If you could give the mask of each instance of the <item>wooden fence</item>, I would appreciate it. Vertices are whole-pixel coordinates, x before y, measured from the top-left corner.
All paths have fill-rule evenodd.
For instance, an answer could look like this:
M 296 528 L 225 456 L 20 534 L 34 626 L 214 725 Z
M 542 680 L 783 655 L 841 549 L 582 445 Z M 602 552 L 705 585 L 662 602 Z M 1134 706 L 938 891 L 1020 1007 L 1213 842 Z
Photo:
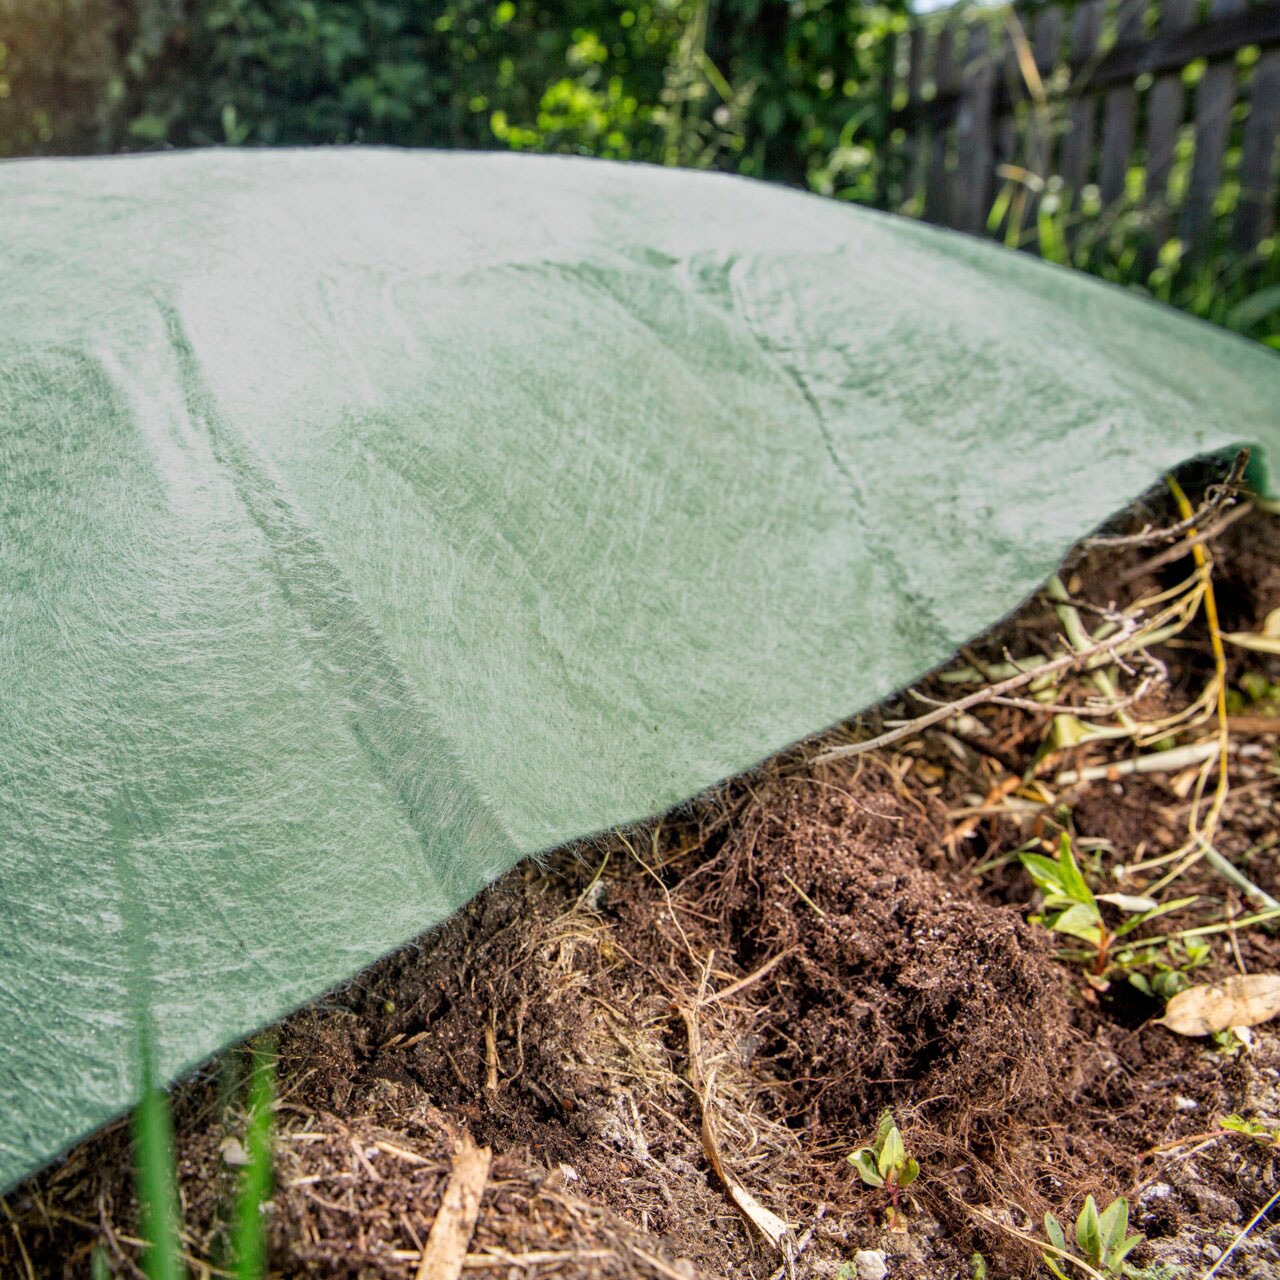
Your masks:
M 1276 230 L 1277 136 L 1280 131 L 1280 0 L 1209 0 L 1202 18 L 1199 0 L 1087 0 L 1068 12 L 1052 6 L 1024 19 L 1007 12 L 996 21 L 978 11 L 911 29 L 892 51 L 886 73 L 893 162 L 885 167 L 880 200 L 889 207 L 914 209 L 933 221 L 973 232 L 996 231 L 1019 243 L 1035 243 L 1041 201 L 1051 192 L 1061 228 L 1069 236 L 1084 224 L 1077 214 L 1085 201 L 1101 211 L 1133 211 L 1150 252 L 1177 236 L 1189 260 L 1222 249 L 1247 253 Z M 1129 175 L 1135 165 L 1144 176 L 1138 193 Z

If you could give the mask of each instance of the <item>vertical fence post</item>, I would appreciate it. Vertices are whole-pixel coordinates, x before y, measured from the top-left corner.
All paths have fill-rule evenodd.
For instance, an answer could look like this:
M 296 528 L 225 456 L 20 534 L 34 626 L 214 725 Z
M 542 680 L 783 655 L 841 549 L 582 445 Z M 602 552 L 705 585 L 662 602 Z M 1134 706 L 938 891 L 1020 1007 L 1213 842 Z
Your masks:
M 1099 164 L 1099 187 L 1103 206 L 1108 209 L 1124 196 L 1127 174 L 1135 140 L 1137 97 L 1135 86 L 1128 84 L 1111 89 L 1105 96 L 1101 154 Z M 1124 0 L 1118 19 L 1117 45 L 1138 43 L 1143 37 L 1143 21 L 1147 0 Z
M 1278 194 L 1274 174 L 1277 135 L 1280 131 L 1280 49 L 1272 49 L 1262 55 L 1254 66 L 1249 95 L 1249 114 L 1245 124 L 1240 167 L 1240 196 L 1233 229 L 1233 240 L 1239 251 L 1248 252 L 1275 230 L 1275 208 Z
M 962 97 L 956 119 L 957 151 L 955 224 L 959 229 L 975 233 L 984 230 L 991 203 L 992 168 L 992 146 L 991 121 L 994 81 L 994 63 L 989 51 L 989 36 L 986 22 L 978 21 L 969 26 L 966 48 Z
M 907 136 L 904 146 L 904 169 L 901 193 L 901 204 L 906 205 L 912 200 L 921 181 L 922 147 L 924 136 L 923 127 L 919 120 L 908 117 Z M 913 24 L 908 35 L 907 110 L 916 110 L 921 104 L 924 79 L 924 61 L 926 34 L 922 27 Z
M 1227 59 L 1209 65 L 1196 89 L 1195 150 L 1180 230 L 1185 252 L 1190 256 L 1200 256 L 1210 244 L 1214 229 L 1212 210 L 1220 180 L 1236 92 L 1236 74 L 1233 60 Z M 1243 12 L 1248 6 L 1248 0 L 1210 0 L 1208 15 L 1212 18 Z
M 948 153 L 947 135 L 948 131 L 947 118 L 937 114 L 932 131 L 930 162 L 926 182 L 925 216 L 928 220 L 945 225 L 949 223 L 952 206 L 947 167 Z M 954 94 L 957 84 L 954 48 L 955 42 L 955 21 L 950 17 L 937 39 L 935 71 L 935 101 Z
M 1052 113 L 1047 97 L 1047 84 L 1057 64 L 1062 32 L 1062 12 L 1056 7 L 1042 11 L 1036 23 L 1033 46 L 1033 59 L 1039 83 L 1032 94 L 1031 111 L 1027 132 L 1026 167 L 1033 178 L 1045 182 L 1053 171 L 1053 144 Z M 1042 189 L 1033 185 L 1029 191 L 1027 202 L 1027 222 L 1031 231 L 1028 247 L 1038 245 L 1038 220 Z
M 890 146 L 893 103 L 896 94 L 899 33 L 894 31 L 880 42 L 880 76 L 877 100 L 880 106 L 879 119 L 873 122 L 875 133 L 875 153 L 879 160 L 876 187 L 876 203 L 883 208 L 892 207 L 892 192 L 901 179 L 900 171 L 902 156 L 893 152 Z
M 1076 71 L 1074 75 L 1084 77 L 1082 81 L 1071 86 L 1074 97 L 1070 107 L 1068 130 L 1064 140 L 1061 173 L 1064 183 L 1064 201 L 1078 203 L 1079 191 L 1088 183 L 1097 103 L 1087 82 L 1087 72 Z M 1101 28 L 1102 0 L 1088 0 L 1077 8 L 1073 18 L 1071 56 L 1073 68 L 1086 67 L 1096 52 Z
M 1170 207 L 1169 180 L 1185 109 L 1185 94 L 1180 71 L 1159 76 L 1149 92 L 1147 106 L 1145 202 L 1150 209 L 1152 249 L 1157 249 L 1171 237 L 1173 223 Z M 1158 31 L 1161 37 L 1175 35 L 1191 26 L 1196 14 L 1196 0 L 1162 0 Z
M 1016 238 L 1024 222 L 1025 186 L 1014 179 L 1003 177 L 999 171 L 1006 166 L 1015 166 L 1019 159 L 1018 107 L 1022 97 L 1023 79 L 1019 67 L 1012 25 L 1018 21 L 1012 14 L 1000 42 L 996 63 L 996 92 L 1003 90 L 1007 101 L 1005 109 L 996 114 L 993 125 L 993 162 L 995 189 L 1000 192 L 1003 186 L 1010 192 L 1006 210 L 997 225 L 991 228 L 995 235 Z

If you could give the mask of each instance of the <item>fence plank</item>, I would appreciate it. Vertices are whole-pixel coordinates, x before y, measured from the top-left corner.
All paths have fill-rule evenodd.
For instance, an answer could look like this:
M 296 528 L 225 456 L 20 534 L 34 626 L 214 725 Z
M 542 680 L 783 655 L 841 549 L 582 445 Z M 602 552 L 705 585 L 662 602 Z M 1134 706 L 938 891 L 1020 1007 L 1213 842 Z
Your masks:
M 1186 199 L 1182 212 L 1180 232 L 1187 254 L 1196 255 L 1204 251 L 1212 237 L 1214 227 L 1212 213 L 1214 199 L 1221 179 L 1223 162 L 1236 92 L 1236 70 L 1232 60 L 1209 65 L 1196 89 L 1195 149 Z M 1210 0 L 1209 15 L 1211 19 L 1240 12 L 1248 7 L 1248 0 Z
M 1190 63 L 1202 58 L 1209 62 L 1233 58 L 1238 50 L 1250 46 L 1266 49 L 1280 47 L 1280 0 L 1257 0 L 1242 11 L 1214 17 L 1208 22 L 1191 27 L 1178 34 L 1113 47 L 1105 55 L 1090 58 L 1081 63 L 1072 58 L 1071 69 L 1081 84 L 1086 78 L 1094 93 L 1099 93 L 1111 87 L 1129 85 L 1140 76 L 1179 72 Z M 915 114 L 952 117 L 957 106 L 956 93 L 931 100 L 915 109 Z M 1008 100 L 1002 85 L 996 106 L 1002 108 Z M 1076 74 L 1087 69 L 1087 78 Z
M 900 203 L 905 206 L 913 199 L 921 179 L 921 168 L 924 158 L 925 129 L 922 122 L 916 121 L 908 125 L 909 131 L 904 146 L 904 167 Z M 924 28 L 915 25 L 908 33 L 907 105 L 920 101 L 924 82 L 924 60 L 926 49 L 927 34 Z
M 1027 131 L 1025 167 L 1032 176 L 1044 182 L 1053 173 L 1053 141 L 1052 114 L 1048 104 L 1046 85 L 1058 63 L 1062 34 L 1062 12 L 1055 7 L 1042 11 L 1036 23 L 1033 46 L 1034 65 L 1041 84 L 1029 87 L 1031 100 Z M 1042 189 L 1032 185 L 1028 191 L 1025 217 L 1030 233 L 1027 248 L 1034 248 L 1038 243 L 1037 225 Z
M 1275 158 L 1277 135 L 1280 131 L 1280 49 L 1262 55 L 1254 67 L 1250 91 L 1250 111 L 1246 122 L 1242 148 L 1240 171 L 1241 192 L 1233 229 L 1234 244 L 1242 251 L 1250 250 L 1275 230 L 1275 206 L 1279 195 L 1275 176 Z
M 1104 208 L 1109 208 L 1124 196 L 1126 176 L 1135 142 L 1137 107 L 1136 88 L 1130 83 L 1111 89 L 1105 96 L 1101 155 L 1099 165 L 1099 187 Z M 1147 0 L 1124 0 L 1118 19 L 1117 47 L 1137 44 L 1143 39 L 1143 20 Z
M 928 220 L 945 225 L 949 224 L 952 205 L 947 166 L 948 154 L 948 121 L 941 117 L 933 124 L 930 161 L 926 181 L 925 216 Z M 935 65 L 935 98 L 955 94 L 958 80 L 955 59 L 955 19 L 951 18 L 938 35 Z
M 989 50 L 989 37 L 986 22 L 977 22 L 969 27 L 964 66 L 964 90 L 956 122 L 957 152 L 955 224 L 961 230 L 977 233 L 985 228 L 991 203 L 992 166 L 992 112 L 995 64 Z
M 1013 181 L 1002 172 L 1006 166 L 1014 166 L 1020 162 L 1020 140 L 1016 112 L 1017 90 L 1021 78 L 1011 32 L 1007 28 L 1002 36 L 997 61 L 997 101 L 1007 101 L 1007 105 L 995 115 L 993 130 L 993 159 L 995 189 L 1003 193 Z M 996 236 L 1003 237 L 1008 234 L 1011 223 L 1022 224 L 1021 212 L 1025 198 L 1021 184 L 1013 183 L 1011 190 L 1011 202 L 999 224 L 991 229 Z
M 1078 194 L 1088 181 L 1092 154 L 1096 101 L 1086 85 L 1073 86 L 1077 94 L 1070 106 L 1068 130 L 1064 139 L 1061 172 L 1065 187 L 1064 200 L 1068 203 L 1078 199 Z M 1073 19 L 1071 57 L 1073 67 L 1086 66 L 1096 52 L 1101 29 L 1102 0 L 1089 0 L 1077 8 Z
M 1185 93 L 1180 73 L 1169 73 L 1159 77 L 1153 85 L 1148 96 L 1147 107 L 1145 203 L 1150 207 L 1153 249 L 1162 245 L 1171 237 L 1173 224 L 1169 201 L 1169 179 L 1178 138 L 1185 111 Z M 1196 0 L 1162 0 L 1158 33 L 1162 39 L 1176 34 L 1190 27 L 1196 16 Z

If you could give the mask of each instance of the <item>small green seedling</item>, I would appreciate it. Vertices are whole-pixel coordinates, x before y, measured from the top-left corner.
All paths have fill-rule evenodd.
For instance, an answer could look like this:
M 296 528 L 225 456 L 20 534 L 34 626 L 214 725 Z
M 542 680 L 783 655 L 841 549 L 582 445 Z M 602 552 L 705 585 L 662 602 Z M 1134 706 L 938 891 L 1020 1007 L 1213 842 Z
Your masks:
M 1233 1114 L 1219 1120 L 1220 1129 L 1236 1132 L 1255 1139 L 1267 1146 L 1280 1150 L 1280 1126 L 1255 1119 L 1247 1119 L 1237 1114 Z
M 1191 971 L 1208 963 L 1211 956 L 1211 949 L 1208 944 L 1195 940 L 1183 942 L 1175 938 L 1168 941 L 1162 953 L 1152 948 L 1121 951 L 1115 957 L 1116 966 L 1127 973 L 1129 983 L 1147 997 L 1167 1001 L 1192 985 Z M 1139 966 L 1151 968 L 1150 974 L 1139 971 Z
M 1125 1197 L 1118 1197 L 1100 1214 L 1091 1194 L 1086 1199 L 1075 1225 L 1075 1242 L 1081 1259 L 1094 1270 L 1118 1277 L 1135 1275 L 1135 1270 L 1125 1262 L 1127 1255 L 1146 1238 L 1140 1233 L 1128 1235 L 1129 1207 Z M 1045 1232 L 1058 1254 L 1042 1253 L 1044 1263 L 1058 1280 L 1073 1280 L 1069 1270 L 1071 1253 L 1062 1226 L 1052 1213 L 1045 1213 Z
M 876 1139 L 871 1146 L 859 1148 L 847 1157 L 849 1163 L 854 1166 L 864 1184 L 872 1188 L 885 1191 L 889 1197 L 888 1221 L 891 1229 L 898 1230 L 901 1222 L 900 1193 L 918 1178 L 920 1170 L 917 1161 L 907 1153 L 903 1139 L 890 1111 L 886 1109 L 881 1115 Z
M 1113 945 L 1149 920 L 1188 905 L 1195 898 L 1184 898 L 1158 904 L 1151 900 L 1124 894 L 1095 895 L 1087 883 L 1074 855 L 1069 834 L 1062 832 L 1057 859 L 1031 853 L 1022 853 L 1018 856 L 1037 887 L 1044 895 L 1043 910 L 1032 916 L 1032 920 L 1058 933 L 1081 940 L 1092 949 L 1085 954 L 1093 961 L 1090 982 L 1104 990 Z M 1113 929 L 1106 924 L 1099 904 L 1105 902 L 1128 914 L 1126 919 Z

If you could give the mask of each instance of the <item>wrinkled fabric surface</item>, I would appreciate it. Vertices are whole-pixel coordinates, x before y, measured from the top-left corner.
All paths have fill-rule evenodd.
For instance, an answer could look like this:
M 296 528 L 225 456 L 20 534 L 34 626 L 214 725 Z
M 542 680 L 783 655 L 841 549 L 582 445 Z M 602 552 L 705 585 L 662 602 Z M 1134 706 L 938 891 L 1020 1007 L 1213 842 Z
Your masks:
M 448 915 L 522 856 L 660 811 L 904 686 L 1017 605 L 1078 539 L 1182 460 L 1251 443 L 1262 460 L 1280 450 L 1280 359 L 1263 349 L 1081 276 L 952 233 L 739 179 L 567 159 L 329 150 L 11 163 L 0 168 L 0 1159 L 4 1188 L 131 1103 L 139 1086 L 138 1038 L 148 1023 L 164 1079 L 318 994 Z

